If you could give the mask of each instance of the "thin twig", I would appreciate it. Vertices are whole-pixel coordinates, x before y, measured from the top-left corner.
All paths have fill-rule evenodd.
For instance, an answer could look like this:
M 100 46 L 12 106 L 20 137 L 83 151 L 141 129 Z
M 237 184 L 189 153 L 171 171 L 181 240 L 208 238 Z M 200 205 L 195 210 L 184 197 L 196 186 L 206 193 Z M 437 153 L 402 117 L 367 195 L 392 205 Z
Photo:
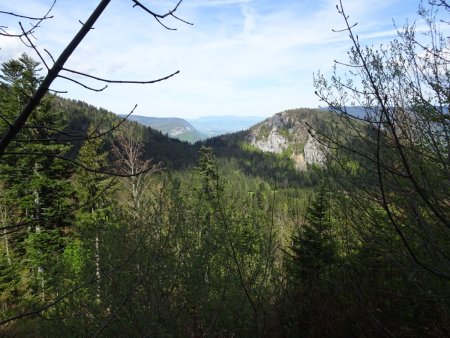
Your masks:
M 84 84 L 78 81 L 68 77 L 62 75 L 58 75 L 58 77 L 62 78 L 75 83 L 89 90 L 97 92 L 100 92 L 104 90 L 109 86 L 107 85 L 103 86 L 105 87 L 99 88 L 97 89 Z
M 167 16 L 171 16 L 180 21 L 187 24 L 192 25 L 194 24 L 189 22 L 188 22 L 179 18 L 179 17 L 175 16 L 174 13 L 176 11 L 183 0 L 180 0 L 174 8 L 164 14 L 158 14 L 149 9 L 137 0 L 132 0 L 132 2 L 134 2 L 133 8 L 135 7 L 139 7 L 154 17 L 157 22 L 162 25 L 165 29 L 170 30 L 178 30 L 175 28 L 171 28 L 162 23 L 163 22 L 159 19 L 163 19 L 167 17 Z
M 62 69 L 62 70 L 79 75 L 90 78 L 100 81 L 109 83 L 130 84 L 150 84 L 166 80 L 174 76 L 175 75 L 180 73 L 180 71 L 177 71 L 171 74 L 164 77 L 153 80 L 144 81 L 128 80 L 114 80 L 106 79 L 95 76 L 81 72 L 65 68 Z

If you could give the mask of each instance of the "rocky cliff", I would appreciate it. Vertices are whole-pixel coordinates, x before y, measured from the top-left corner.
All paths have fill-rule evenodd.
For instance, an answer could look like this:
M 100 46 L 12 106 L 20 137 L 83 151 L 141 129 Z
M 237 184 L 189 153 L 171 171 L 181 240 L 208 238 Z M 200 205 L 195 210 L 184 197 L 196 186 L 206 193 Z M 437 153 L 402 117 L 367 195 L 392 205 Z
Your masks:
M 320 128 L 320 126 L 327 117 L 326 113 L 320 110 L 308 109 L 296 109 L 289 110 L 276 114 L 272 117 L 267 119 L 250 129 L 245 140 L 262 151 L 276 153 L 281 153 L 286 152 L 294 160 L 297 170 L 305 170 L 307 166 L 313 164 L 324 165 L 326 160 L 326 151 L 320 143 L 316 139 L 314 134 L 310 132 L 308 125 L 314 128 Z

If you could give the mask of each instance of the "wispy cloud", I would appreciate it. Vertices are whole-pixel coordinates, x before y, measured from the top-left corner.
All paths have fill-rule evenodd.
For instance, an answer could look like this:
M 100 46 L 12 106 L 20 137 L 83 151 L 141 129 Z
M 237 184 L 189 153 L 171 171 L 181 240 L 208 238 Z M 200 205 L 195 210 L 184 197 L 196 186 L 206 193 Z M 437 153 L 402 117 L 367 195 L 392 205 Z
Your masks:
M 305 1 L 239 0 L 185 0 L 177 13 L 181 17 L 195 23 L 193 27 L 174 20 L 167 22 L 179 31 L 167 31 L 146 14 L 132 7 L 127 1 L 113 2 L 79 48 L 70 58 L 68 67 L 106 77 L 117 79 L 146 79 L 157 78 L 181 69 L 181 74 L 168 81 L 150 86 L 112 86 L 106 91 L 99 94 L 86 91 L 61 80 L 55 83 L 56 89 L 69 89 L 69 97 L 85 100 L 119 113 L 127 112 L 133 104 L 139 103 L 139 113 L 158 116 L 191 116 L 221 114 L 269 115 L 288 108 L 319 105 L 312 84 L 312 73 L 320 69 L 325 73 L 331 70 L 334 59 L 345 60 L 349 41 L 346 33 L 333 33 L 332 28 L 342 28 L 343 22 L 335 9 L 336 0 Z M 380 41 L 394 34 L 391 17 L 402 17 L 400 11 L 415 12 L 415 5 L 405 6 L 405 0 L 346 0 L 345 5 L 351 20 L 358 19 L 357 31 L 368 41 Z M 58 55 L 79 28 L 78 20 L 85 20 L 95 6 L 91 1 L 79 1 L 77 7 L 70 2 L 61 2 L 55 9 L 55 18 L 36 33 L 39 45 Z M 0 38 L 0 60 L 4 60 L 5 50 L 19 51 L 20 47 L 8 45 Z M 163 12 L 177 1 L 155 1 L 156 7 Z M 48 1 L 40 0 L 22 0 L 43 9 Z
M 185 5 L 190 6 L 221 6 L 232 5 L 248 3 L 252 2 L 252 0 L 194 0 L 192 1 L 186 2 Z

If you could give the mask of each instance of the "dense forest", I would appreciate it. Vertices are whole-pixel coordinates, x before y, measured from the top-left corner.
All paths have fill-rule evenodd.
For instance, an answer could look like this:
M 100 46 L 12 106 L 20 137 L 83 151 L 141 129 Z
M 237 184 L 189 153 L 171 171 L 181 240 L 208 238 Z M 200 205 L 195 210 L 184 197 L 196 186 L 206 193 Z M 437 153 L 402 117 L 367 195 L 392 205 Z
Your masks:
M 341 12 L 355 47 L 349 53 L 352 81 L 340 78 L 337 72 L 330 81 L 318 73 L 314 79 L 319 97 L 328 105 L 328 110 L 298 109 L 286 111 L 290 123 L 268 130 L 269 122 L 251 130 L 262 138 L 275 132 L 286 138 L 286 149 L 278 153 L 265 152 L 250 144 L 247 131 L 221 136 L 192 144 L 171 139 L 162 133 L 83 102 L 66 99 L 47 93 L 0 157 L 0 335 L 14 337 L 350 337 L 450 337 L 450 121 L 448 112 L 450 79 L 447 39 L 438 39 L 434 16 L 436 8 L 448 14 L 450 6 L 444 1 L 420 12 L 430 22 L 431 45 L 419 44 L 408 26 L 386 49 L 362 49 L 342 8 Z M 0 65 L 0 135 L 4 135 L 40 84 L 39 63 L 26 54 Z M 293 125 L 302 125 L 320 145 L 327 162 L 298 169 L 291 158 L 304 154 L 304 146 Z

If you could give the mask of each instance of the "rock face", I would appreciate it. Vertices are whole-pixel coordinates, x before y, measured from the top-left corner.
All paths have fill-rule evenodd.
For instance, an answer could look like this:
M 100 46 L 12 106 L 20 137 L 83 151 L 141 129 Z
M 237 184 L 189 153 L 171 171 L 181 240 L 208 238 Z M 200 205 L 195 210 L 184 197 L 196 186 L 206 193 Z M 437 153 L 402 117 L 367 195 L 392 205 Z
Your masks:
M 325 165 L 326 153 L 321 145 L 313 136 L 309 134 L 307 123 L 311 124 L 311 120 L 317 119 L 314 110 L 298 109 L 300 110 L 290 110 L 277 114 L 270 118 L 265 120 L 249 130 L 246 139 L 249 143 L 260 150 L 265 152 L 280 153 L 287 150 L 294 162 L 297 169 L 301 171 L 306 170 L 307 166 L 312 164 Z
M 253 138 L 251 142 L 252 145 L 263 151 L 276 153 L 280 153 L 287 148 L 288 144 L 286 138 L 279 134 L 276 129 L 270 131 L 268 136 L 264 139 L 259 139 Z
M 295 143 L 305 143 L 308 135 L 306 124 L 292 116 L 291 110 L 276 114 L 272 117 L 267 119 L 250 129 L 247 139 L 248 142 L 260 150 L 269 152 L 278 153 L 282 152 Z
M 310 134 L 306 143 L 304 146 L 304 158 L 306 163 L 309 164 L 314 164 L 325 165 L 326 159 L 326 154 L 324 150 L 322 145 L 318 142 L 314 135 Z

